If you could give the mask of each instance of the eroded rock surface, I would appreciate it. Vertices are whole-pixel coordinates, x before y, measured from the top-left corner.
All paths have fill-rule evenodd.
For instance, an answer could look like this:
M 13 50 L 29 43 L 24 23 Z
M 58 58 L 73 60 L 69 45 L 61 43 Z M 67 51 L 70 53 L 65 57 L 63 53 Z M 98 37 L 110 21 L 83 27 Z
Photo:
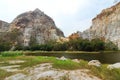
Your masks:
M 4 70 L 8 72 L 12 72 L 21 71 L 18 69 L 16 69 L 20 67 L 20 65 L 11 65 L 9 66 L 4 66 L 0 67 L 0 69 Z
M 9 23 L 8 23 L 4 21 L 1 21 L 0 19 L 0 33 L 3 32 L 5 32 L 9 30 Z
M 9 31 L 12 31 L 16 29 L 22 33 L 22 35 L 17 35 L 21 37 L 21 40 L 25 46 L 28 46 L 31 40 L 31 39 L 35 39 L 31 41 L 33 41 L 37 43 L 42 44 L 50 40 L 56 40 L 60 38 L 60 37 L 64 37 L 64 35 L 62 31 L 58 28 L 56 26 L 53 20 L 51 19 L 53 18 L 51 18 L 38 9 L 33 10 L 35 11 L 24 12 L 26 13 L 21 14 L 15 18 L 11 24 L 10 23 L 10 27 Z
M 99 38 L 100 38 L 106 41 L 109 40 L 113 42 L 117 45 L 118 45 L 118 46 L 120 50 L 120 1 L 119 3 L 109 8 L 105 9 L 98 15 L 92 20 L 92 27 L 91 25 L 90 29 L 87 30 L 82 33 L 81 32 L 81 37 L 90 39 Z
M 100 61 L 98 60 L 92 60 L 88 62 L 88 65 L 100 67 L 102 65 Z
M 27 68 L 23 70 L 25 71 L 29 74 L 18 73 L 14 75 L 8 77 L 4 80 L 102 80 L 100 79 L 99 78 L 94 76 L 88 73 L 90 72 L 90 71 L 86 69 L 74 70 L 63 70 L 52 68 L 52 67 L 51 63 L 42 63 L 44 64 L 40 64 L 31 68 Z

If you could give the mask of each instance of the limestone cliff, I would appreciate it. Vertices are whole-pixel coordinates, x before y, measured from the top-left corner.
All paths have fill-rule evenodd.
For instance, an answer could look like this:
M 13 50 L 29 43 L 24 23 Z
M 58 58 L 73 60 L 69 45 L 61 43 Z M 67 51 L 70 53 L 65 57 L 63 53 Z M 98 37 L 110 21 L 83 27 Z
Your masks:
M 118 45 L 118 46 L 120 50 L 120 1 L 119 3 L 109 8 L 105 9 L 98 15 L 92 20 L 92 27 L 91 25 L 90 29 L 87 30 L 82 33 L 80 33 L 80 35 L 81 37 L 91 39 L 96 38 L 100 38 L 105 40 L 105 41 L 109 40 L 113 42 Z
M 56 40 L 60 38 L 60 37 L 64 37 L 64 35 L 62 31 L 58 28 L 56 26 L 53 20 L 48 16 L 38 9 L 33 10 L 35 11 L 24 12 L 26 13 L 21 14 L 15 18 L 11 24 L 10 23 L 10 27 L 9 31 L 12 31 L 16 29 L 22 33 L 23 34 L 18 36 L 20 36 L 22 41 L 25 46 L 28 46 L 31 40 L 32 39 L 34 38 L 38 44 L 42 44 L 50 40 Z
M 5 22 L 6 21 L 1 21 L 0 19 L 0 33 L 3 32 L 4 32 L 8 31 L 9 27 L 9 23 Z

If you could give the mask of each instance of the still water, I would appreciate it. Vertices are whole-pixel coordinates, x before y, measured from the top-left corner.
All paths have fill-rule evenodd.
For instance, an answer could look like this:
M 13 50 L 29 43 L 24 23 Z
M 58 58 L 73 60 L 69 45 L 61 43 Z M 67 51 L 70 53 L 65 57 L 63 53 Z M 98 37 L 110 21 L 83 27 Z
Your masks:
M 112 64 L 113 63 L 120 62 L 120 53 L 38 53 L 40 54 L 36 53 L 38 54 L 29 54 L 27 55 L 38 56 L 48 56 L 61 57 L 63 56 L 67 58 L 74 59 L 83 59 L 88 61 L 93 60 L 98 60 L 103 63 L 107 63 Z

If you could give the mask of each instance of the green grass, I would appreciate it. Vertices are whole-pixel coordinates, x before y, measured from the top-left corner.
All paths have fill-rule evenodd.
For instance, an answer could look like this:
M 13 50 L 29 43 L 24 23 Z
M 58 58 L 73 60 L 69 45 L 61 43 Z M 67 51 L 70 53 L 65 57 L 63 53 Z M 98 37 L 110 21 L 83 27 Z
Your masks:
M 80 67 L 80 65 L 79 64 L 68 59 L 69 60 L 63 60 L 65 61 L 61 60 L 58 60 L 54 61 L 53 66 L 55 68 L 68 70 L 79 69 Z
M 107 69 L 108 64 L 104 64 L 100 67 L 90 66 L 86 64 L 89 62 L 82 60 L 81 59 L 80 65 L 82 69 L 89 69 L 91 72 L 90 73 L 96 76 L 97 76 L 103 80 L 120 80 L 120 69 L 115 69 L 111 70 Z
M 59 54 L 57 55 L 62 54 L 97 54 L 101 52 L 93 52 L 79 51 L 23 51 L 23 54 L 26 55 L 31 55 L 35 56 L 36 55 L 49 54 Z
M 93 68 L 95 67 L 90 68 L 90 69 L 94 75 L 98 76 L 104 80 L 120 80 L 120 69 L 116 69 L 110 70 L 107 69 L 106 66 L 103 65 L 102 67 L 98 68 Z
M 4 80 L 5 77 L 8 76 L 12 75 L 14 73 L 8 72 L 4 71 L 6 70 L 1 70 L 0 68 L 0 80 Z
M 3 51 L 5 52 L 1 52 L 1 56 L 5 57 L 12 56 L 18 56 L 23 55 L 23 52 L 21 51 Z
M 40 57 L 28 56 L 30 57 L 26 57 L 23 59 L 21 59 L 26 61 L 26 62 L 21 64 L 21 67 L 20 68 L 30 67 L 34 66 L 38 64 L 45 63 L 51 63 L 56 59 L 53 57 Z
M 70 60 L 69 59 L 64 61 L 62 60 L 58 60 L 54 57 L 44 57 L 38 56 L 40 57 L 30 56 L 28 57 L 24 56 L 24 60 L 23 58 L 22 60 L 23 60 L 26 61 L 25 63 L 21 63 L 21 67 L 20 68 L 30 67 L 34 66 L 38 64 L 45 63 L 52 63 L 53 67 L 59 69 L 67 69 L 65 70 L 79 69 L 80 67 L 81 66 L 77 63 Z M 21 61 L 21 59 L 20 58 L 22 57 L 20 57 L 17 59 L 20 59 Z

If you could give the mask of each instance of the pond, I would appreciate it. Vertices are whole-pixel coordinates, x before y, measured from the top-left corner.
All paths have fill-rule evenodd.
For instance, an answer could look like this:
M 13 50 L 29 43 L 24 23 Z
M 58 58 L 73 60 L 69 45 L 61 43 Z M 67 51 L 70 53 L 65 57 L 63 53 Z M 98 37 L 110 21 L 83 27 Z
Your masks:
M 105 54 L 107 53 L 103 53 L 99 54 L 99 60 L 103 63 L 115 63 L 120 62 L 120 53 L 111 53 Z
M 26 55 L 39 56 L 47 56 L 60 57 L 64 56 L 64 57 L 72 59 L 83 59 L 88 61 L 93 60 L 98 60 L 103 63 L 107 63 L 112 64 L 113 63 L 120 62 L 120 53 L 46 53 L 42 52 L 44 53 L 33 53 L 35 54 L 31 53 L 30 53 Z

